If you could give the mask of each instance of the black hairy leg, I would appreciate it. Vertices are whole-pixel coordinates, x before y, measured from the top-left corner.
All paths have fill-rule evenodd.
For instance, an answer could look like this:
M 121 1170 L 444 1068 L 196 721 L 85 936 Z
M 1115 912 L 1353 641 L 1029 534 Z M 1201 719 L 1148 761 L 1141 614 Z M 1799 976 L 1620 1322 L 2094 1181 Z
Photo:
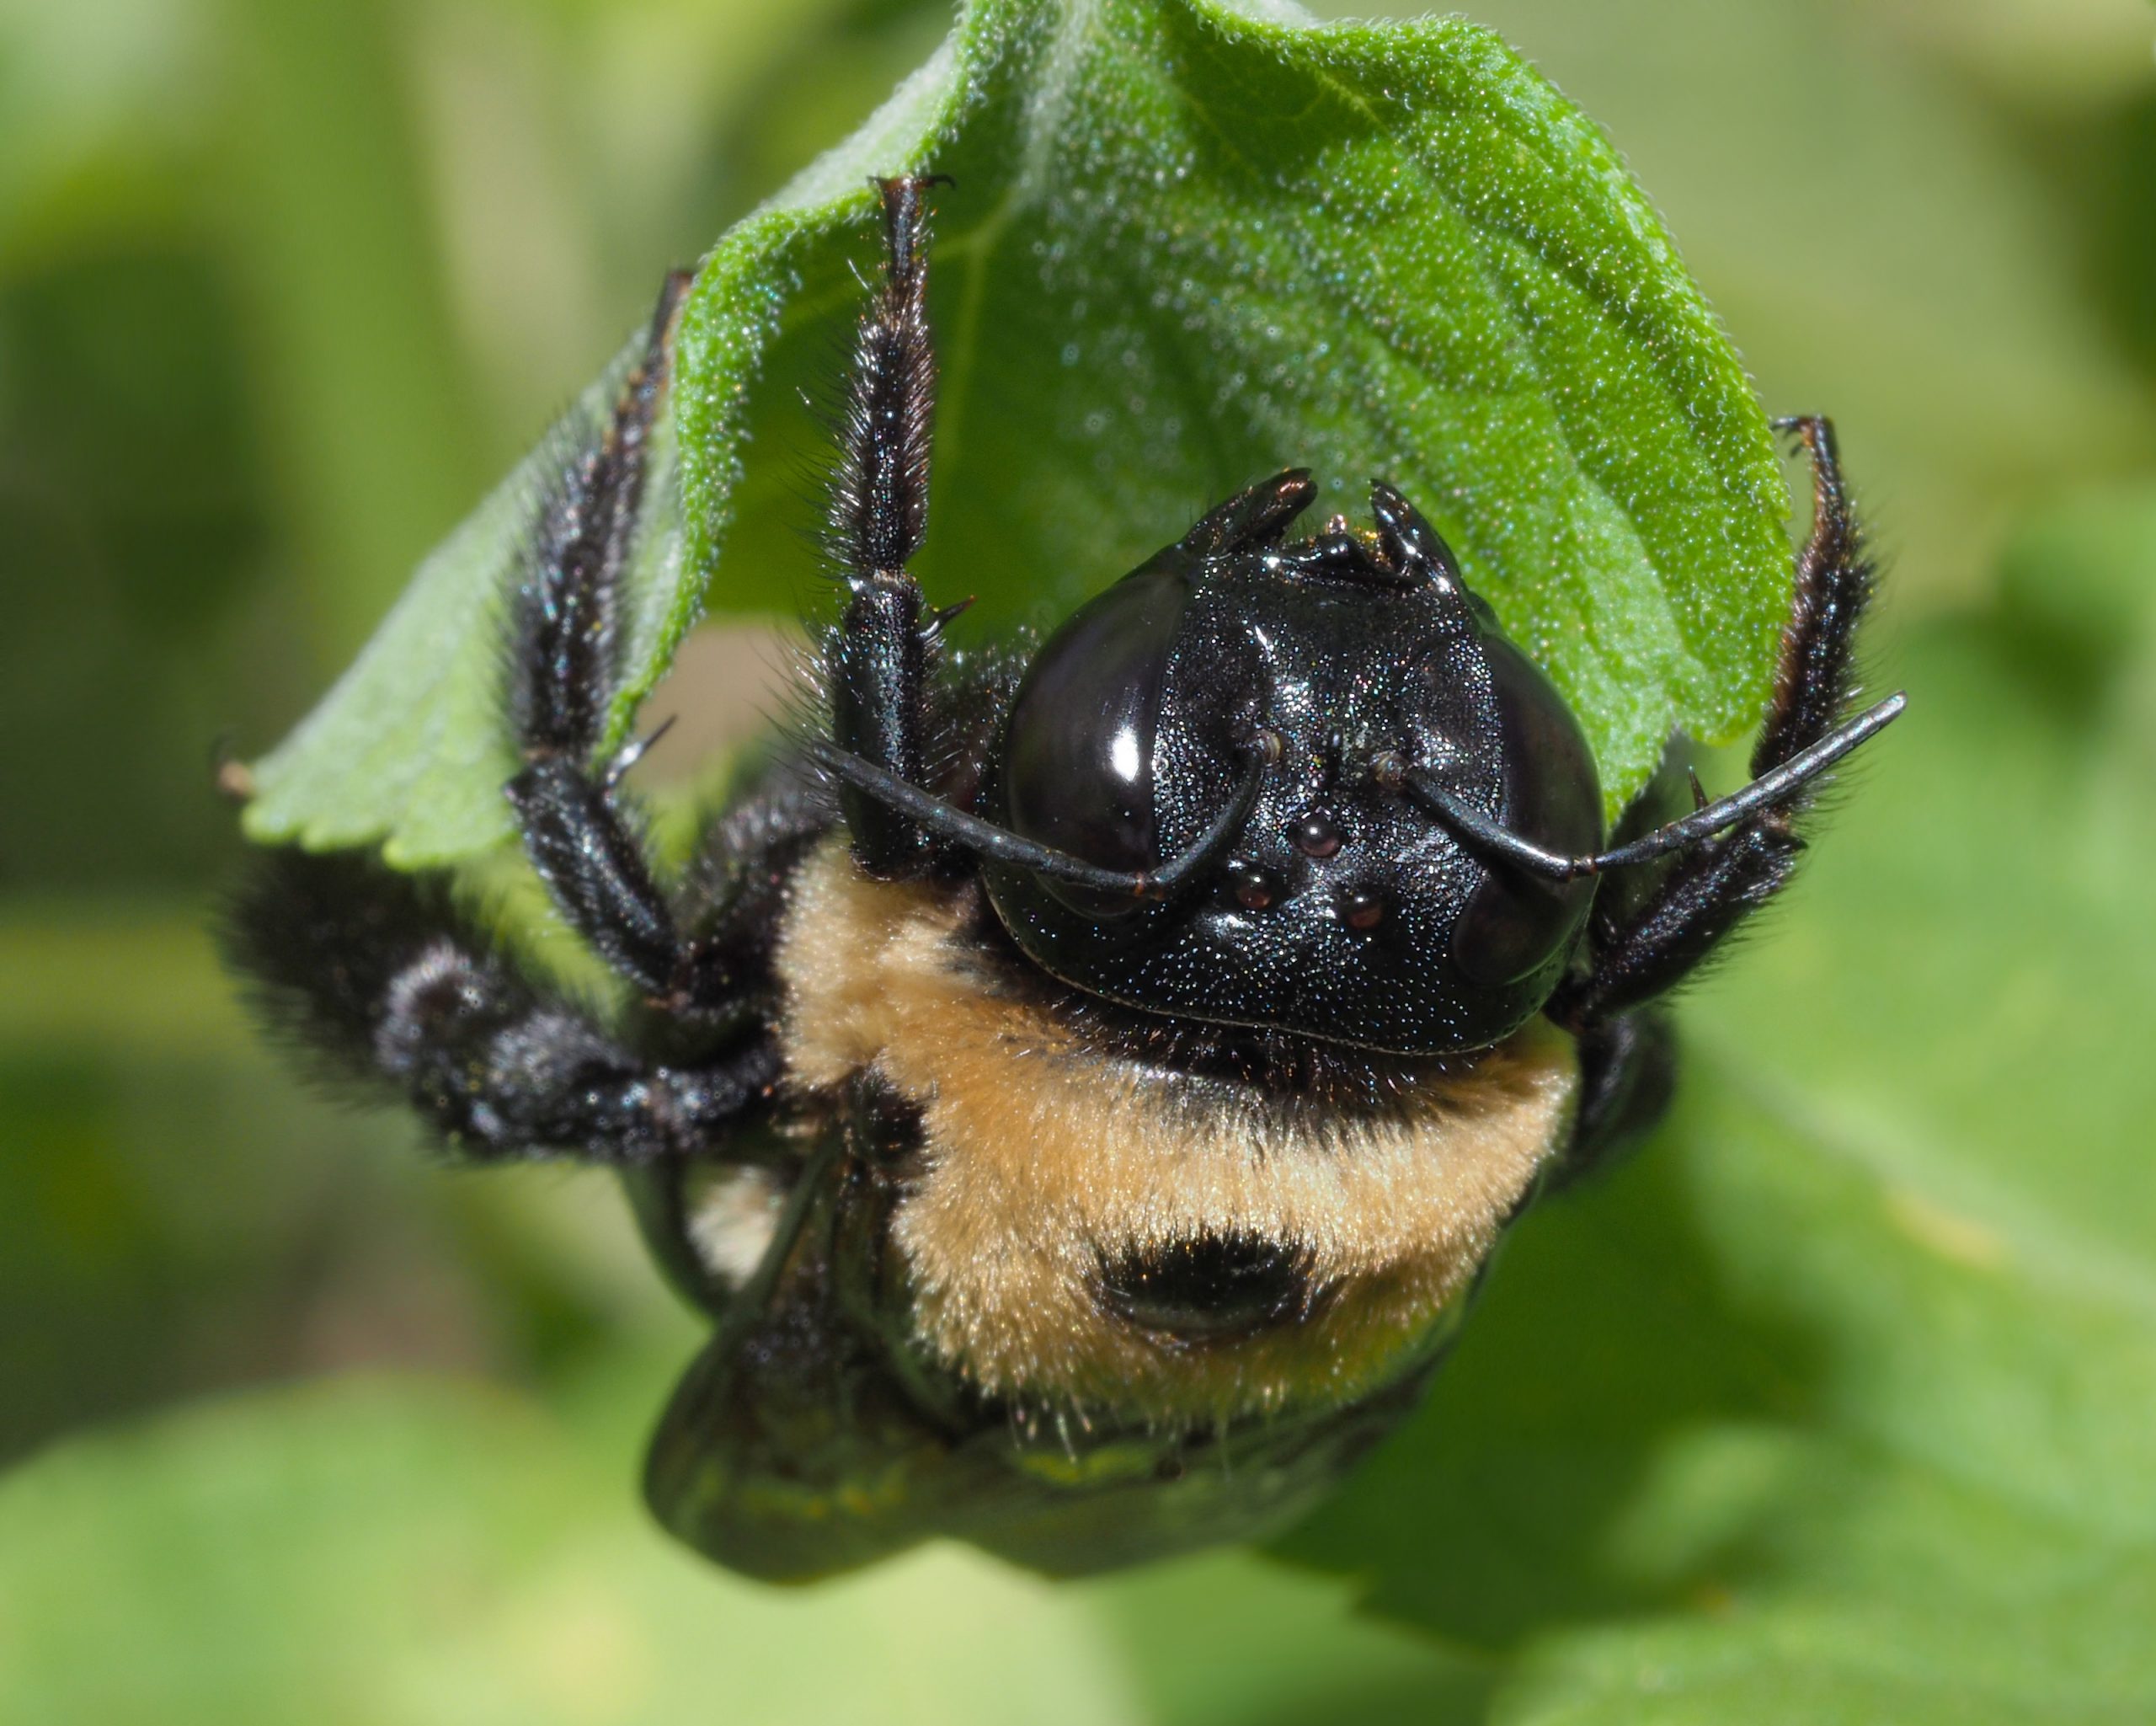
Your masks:
M 766 1038 L 744 1042 L 718 1059 L 682 1066 L 648 1063 L 593 1024 L 575 1006 L 526 974 L 453 905 L 443 878 L 403 876 L 363 853 L 314 854 L 289 848 L 264 854 L 230 906 L 222 932 L 228 959 L 249 979 L 263 1018 L 311 1056 L 324 1076 L 402 1097 L 456 1153 L 478 1162 L 559 1156 L 606 1164 L 634 1164 L 709 1151 L 714 1139 L 770 1098 L 782 1073 L 780 1055 Z
M 1589 930 L 1589 966 L 1560 989 L 1548 1006 L 1551 1018 L 1577 1031 L 1604 1023 L 1671 988 L 1694 970 L 1737 926 L 1787 884 L 1801 851 L 1801 819 L 1819 794 L 1822 780 L 1807 777 L 1718 837 L 1696 845 L 1664 865 L 1645 895 L 1609 895 Z M 1831 422 L 1808 416 L 1777 423 L 1807 451 L 1812 468 L 1814 518 L 1809 540 L 1797 559 L 1792 614 L 1783 634 L 1772 699 L 1751 760 L 1753 776 L 1763 778 L 1828 737 L 1844 719 L 1854 695 L 1854 640 L 1874 586 L 1875 569 L 1843 480 Z
M 526 766 L 506 786 L 529 857 L 563 918 L 661 1014 L 735 1019 L 768 932 L 767 919 L 707 917 L 703 931 L 688 929 L 654 877 L 621 782 L 644 745 L 637 743 L 607 761 L 596 758 L 618 682 L 623 590 L 643 495 L 647 448 L 657 405 L 667 385 L 673 323 L 691 277 L 679 271 L 668 278 L 653 318 L 644 353 L 597 440 L 575 455 L 546 505 L 515 608 L 507 677 L 509 713 Z
M 515 607 L 508 682 L 510 713 L 526 766 L 506 786 L 530 858 L 563 916 L 606 959 L 653 997 L 686 993 L 681 943 L 671 913 L 618 800 L 619 779 L 634 755 L 612 762 L 595 762 L 617 678 L 622 585 L 642 498 L 648 438 L 667 371 L 670 327 L 687 279 L 676 274 L 664 286 L 643 355 L 597 442 L 578 453 L 547 503 Z
M 928 707 L 940 633 L 950 613 L 931 613 L 907 565 L 924 542 L 929 487 L 936 364 L 927 318 L 926 193 L 942 177 L 881 179 L 885 254 L 878 286 L 862 317 L 840 425 L 827 539 L 849 589 L 844 615 L 827 639 L 824 658 L 830 708 L 830 742 L 908 786 L 924 787 L 933 750 Z M 888 879 L 916 877 L 929 867 L 937 842 L 915 817 L 849 783 L 840 794 L 857 860 L 869 873 Z
M 1779 655 L 1773 699 L 1753 753 L 1753 771 L 1788 760 L 1833 729 L 1851 703 L 1854 686 L 1854 649 L 1858 624 L 1874 593 L 1876 573 L 1843 479 L 1833 427 L 1824 417 L 1807 416 L 1776 421 L 1776 430 L 1791 435 L 1809 453 L 1812 468 L 1814 519 L 1810 537 L 1798 559 L 1792 614 Z

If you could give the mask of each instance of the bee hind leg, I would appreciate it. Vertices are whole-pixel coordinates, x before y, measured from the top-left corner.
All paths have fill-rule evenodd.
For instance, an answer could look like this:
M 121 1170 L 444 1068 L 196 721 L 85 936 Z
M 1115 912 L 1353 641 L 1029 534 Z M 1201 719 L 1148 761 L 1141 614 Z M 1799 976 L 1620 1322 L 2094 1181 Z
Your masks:
M 595 1024 L 574 1003 L 518 967 L 452 900 L 444 877 L 400 875 L 367 854 L 279 849 L 261 855 L 228 909 L 222 935 L 227 959 L 251 983 L 258 1011 L 271 1029 L 307 1050 L 323 1078 L 403 1098 L 452 1152 L 473 1162 L 552 1157 L 621 1166 L 698 1153 L 772 1096 L 782 1072 L 778 1053 L 767 1038 L 751 1038 L 708 1060 L 670 1066 L 647 1061 Z

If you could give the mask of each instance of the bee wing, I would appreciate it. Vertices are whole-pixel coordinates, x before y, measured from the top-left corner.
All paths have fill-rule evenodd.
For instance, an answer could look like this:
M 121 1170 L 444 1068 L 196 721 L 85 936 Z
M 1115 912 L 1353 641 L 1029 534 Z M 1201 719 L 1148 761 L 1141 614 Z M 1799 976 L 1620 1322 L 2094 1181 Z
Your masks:
M 843 1155 L 842 1135 L 835 1128 L 810 1157 L 759 1271 L 728 1306 L 712 1339 L 681 1380 L 652 1443 L 645 1475 L 646 1498 L 660 1522 L 686 1544 L 729 1568 L 769 1580 L 803 1581 L 853 1568 L 952 1529 L 995 1484 L 993 1466 L 968 1452 L 979 1416 L 937 1404 L 932 1385 L 905 1370 L 902 1339 L 889 1338 L 877 1286 L 889 1196 Z

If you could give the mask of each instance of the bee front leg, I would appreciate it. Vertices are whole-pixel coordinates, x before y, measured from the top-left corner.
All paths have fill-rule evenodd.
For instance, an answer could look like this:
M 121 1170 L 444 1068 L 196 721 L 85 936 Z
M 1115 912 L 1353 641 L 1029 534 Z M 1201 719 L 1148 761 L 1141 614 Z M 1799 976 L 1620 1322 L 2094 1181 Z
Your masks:
M 1558 1023 L 1582 1034 L 1664 993 L 1696 972 L 1727 935 L 1788 884 L 1803 849 L 1802 818 L 1826 782 L 1812 776 L 1791 787 L 1789 794 L 1707 843 L 1700 844 L 1652 878 L 1653 890 L 1618 916 L 1597 916 L 1589 934 L 1590 964 L 1553 995 L 1548 1011 Z M 1802 418 L 1779 423 L 1807 451 L 1813 471 L 1814 518 L 1811 537 L 1797 561 L 1791 617 L 1784 631 L 1773 696 L 1751 760 L 1754 779 L 1762 778 L 1833 733 L 1855 698 L 1855 633 L 1875 588 L 1875 570 L 1840 470 L 1832 425 L 1822 418 Z
M 830 498 L 830 542 L 842 566 L 850 596 L 841 620 L 828 636 L 824 655 L 833 743 L 917 787 L 926 783 L 929 692 L 942 618 L 926 609 L 919 585 L 905 567 L 925 538 L 935 393 L 935 357 L 926 316 L 926 192 L 937 180 L 930 177 L 881 180 L 886 254 L 876 292 L 862 318 L 841 425 L 841 442 Z M 937 842 L 917 821 L 850 786 L 839 793 L 857 862 L 871 874 L 889 879 L 917 876 L 927 868 Z
M 625 801 L 620 781 L 641 750 L 635 745 L 610 761 L 598 756 L 619 681 L 625 588 L 642 507 L 649 435 L 670 366 L 672 327 L 690 277 L 680 272 L 669 278 L 654 313 L 644 354 L 602 430 L 570 460 L 548 498 L 528 553 L 529 571 L 513 609 L 506 707 L 525 767 L 504 787 L 529 857 L 564 919 L 650 1001 L 670 1009 L 714 1005 L 725 994 L 693 943 L 685 939 L 644 853 L 639 826 Z

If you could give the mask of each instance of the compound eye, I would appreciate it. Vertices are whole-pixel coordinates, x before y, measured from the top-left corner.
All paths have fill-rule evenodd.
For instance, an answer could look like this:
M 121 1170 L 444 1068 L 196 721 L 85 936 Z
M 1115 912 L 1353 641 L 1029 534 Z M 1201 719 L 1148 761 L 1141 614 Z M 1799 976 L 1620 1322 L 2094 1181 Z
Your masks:
M 1021 683 L 1006 721 L 1001 767 L 1004 819 L 1016 832 L 1107 868 L 1131 871 L 1155 868 L 1160 862 L 1155 809 L 1155 736 L 1166 669 L 1190 596 L 1189 583 L 1179 567 L 1148 564 L 1076 612 L 1043 645 Z M 1041 888 L 1070 907 L 1091 916 L 1129 916 L 1139 901 L 1041 879 Z
M 1492 629 L 1482 640 L 1497 697 L 1502 776 L 1500 819 L 1508 828 L 1552 851 L 1576 854 L 1596 851 L 1602 839 L 1599 785 L 1593 757 L 1573 713 L 1546 676 L 1505 638 Z M 1494 988 L 1529 975 L 1568 946 L 1585 917 L 1595 887 L 1592 877 L 1558 885 L 1493 863 L 1454 928 L 1453 954 L 1457 965 L 1470 982 Z

